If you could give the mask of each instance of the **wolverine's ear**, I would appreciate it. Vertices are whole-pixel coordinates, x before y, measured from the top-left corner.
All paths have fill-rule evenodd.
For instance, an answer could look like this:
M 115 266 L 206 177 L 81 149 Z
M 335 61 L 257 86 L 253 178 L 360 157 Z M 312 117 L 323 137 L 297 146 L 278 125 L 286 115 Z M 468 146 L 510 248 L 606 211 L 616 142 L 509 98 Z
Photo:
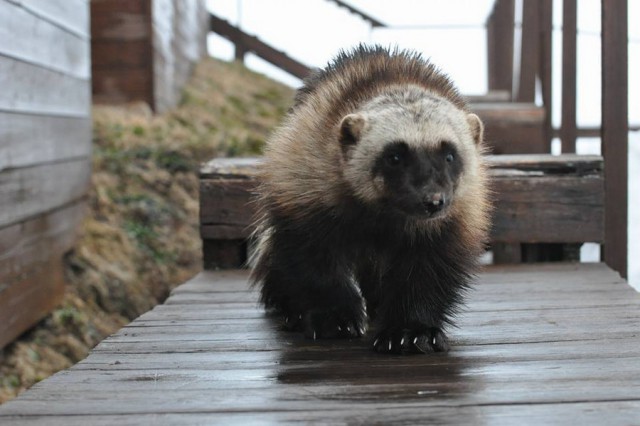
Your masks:
M 342 120 L 340 124 L 340 134 L 339 139 L 344 152 L 350 147 L 356 144 L 360 140 L 363 129 L 367 119 L 361 114 L 347 114 Z
M 483 140 L 483 136 L 484 128 L 483 124 L 479 117 L 475 114 L 471 113 L 467 115 L 467 119 L 471 132 L 473 138 L 476 144 L 480 144 Z

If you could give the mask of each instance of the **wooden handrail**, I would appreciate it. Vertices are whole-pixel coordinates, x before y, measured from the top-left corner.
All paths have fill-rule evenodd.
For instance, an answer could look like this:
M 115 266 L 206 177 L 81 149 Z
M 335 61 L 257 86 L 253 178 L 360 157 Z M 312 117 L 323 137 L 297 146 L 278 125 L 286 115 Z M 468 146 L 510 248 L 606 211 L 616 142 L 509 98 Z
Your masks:
M 357 15 L 366 21 L 370 23 L 372 27 L 376 28 L 377 27 L 381 27 L 383 28 L 388 26 L 385 24 L 371 16 L 372 15 L 367 14 L 359 9 L 352 6 L 340 0 L 328 0 L 346 9 L 350 12 Z
M 252 52 L 266 61 L 299 78 L 303 79 L 311 73 L 312 69 L 287 55 L 286 53 L 275 49 L 254 36 L 248 34 L 224 20 L 210 13 L 210 29 L 235 44 L 237 49 L 242 55 L 247 52 Z

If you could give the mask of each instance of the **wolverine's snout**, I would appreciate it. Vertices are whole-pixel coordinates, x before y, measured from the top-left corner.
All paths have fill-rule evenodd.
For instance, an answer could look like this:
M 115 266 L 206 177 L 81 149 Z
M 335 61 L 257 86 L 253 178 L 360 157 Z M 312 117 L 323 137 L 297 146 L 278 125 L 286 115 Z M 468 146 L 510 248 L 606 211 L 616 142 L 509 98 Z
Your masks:
M 431 214 L 437 213 L 443 209 L 447 201 L 444 193 L 440 192 L 430 194 L 426 195 L 423 199 L 423 204 L 427 212 Z

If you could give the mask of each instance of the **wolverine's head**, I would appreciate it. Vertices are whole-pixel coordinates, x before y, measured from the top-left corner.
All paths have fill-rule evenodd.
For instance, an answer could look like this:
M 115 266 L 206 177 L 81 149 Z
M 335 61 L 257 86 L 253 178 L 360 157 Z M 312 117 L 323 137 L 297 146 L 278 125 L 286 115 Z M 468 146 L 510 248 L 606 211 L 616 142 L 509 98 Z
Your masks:
M 451 207 L 464 192 L 460 187 L 466 175 L 473 175 L 478 162 L 479 146 L 482 140 L 483 127 L 479 117 L 461 110 L 443 98 L 416 87 L 390 90 L 377 97 L 354 113 L 346 115 L 340 123 L 339 137 L 343 156 L 343 168 L 344 178 L 361 201 L 411 216 L 422 218 L 437 218 L 446 216 Z

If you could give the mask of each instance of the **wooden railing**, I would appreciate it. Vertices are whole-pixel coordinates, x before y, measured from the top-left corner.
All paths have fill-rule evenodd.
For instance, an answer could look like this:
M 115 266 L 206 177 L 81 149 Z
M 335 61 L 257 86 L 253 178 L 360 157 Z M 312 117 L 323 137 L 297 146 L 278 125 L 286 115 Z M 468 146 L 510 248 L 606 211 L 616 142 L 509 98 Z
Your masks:
M 628 151 L 628 80 L 627 69 L 628 31 L 627 0 L 602 0 L 602 128 L 578 128 L 576 124 L 576 70 L 577 0 L 563 0 L 562 57 L 562 122 L 559 130 L 552 129 L 549 118 L 551 114 L 551 9 L 549 0 L 538 1 L 523 1 L 523 18 L 520 75 L 510 75 L 520 83 L 511 96 L 518 100 L 532 100 L 536 76 L 540 77 L 545 113 L 545 126 L 548 141 L 555 136 L 561 136 L 562 152 L 575 152 L 577 136 L 601 136 L 605 168 L 605 187 L 604 258 L 608 265 L 626 277 L 627 271 L 627 255 Z M 489 47 L 489 87 L 502 88 L 508 87 L 509 74 L 514 71 L 509 60 L 513 52 L 507 44 L 511 43 L 513 27 L 507 17 L 514 14 L 513 0 L 497 0 L 487 22 L 488 42 L 496 44 Z
M 602 97 L 602 150 L 604 158 L 569 156 L 532 156 L 492 157 L 491 162 L 497 196 L 497 206 L 492 238 L 495 244 L 546 243 L 568 243 L 599 242 L 604 244 L 604 260 L 625 278 L 627 273 L 627 160 L 628 156 L 627 65 L 627 0 L 602 1 L 602 68 L 603 74 Z M 522 38 L 521 73 L 513 75 L 512 57 L 513 0 L 497 0 L 488 22 L 488 40 L 491 45 L 489 53 L 490 87 L 500 93 L 511 93 L 510 99 L 532 102 L 535 97 L 535 81 L 538 77 L 542 83 L 543 115 L 542 139 L 546 142 L 546 152 L 550 151 L 550 140 L 558 132 L 551 128 L 551 0 L 524 2 Z M 256 160 L 216 160 L 205 167 L 201 174 L 201 226 L 206 267 L 239 266 L 245 260 L 251 220 L 251 209 L 247 202 L 255 181 Z M 575 0 L 566 0 L 565 30 L 569 33 L 564 44 L 567 73 L 575 73 L 571 64 L 575 61 L 575 24 Z M 566 120 L 561 131 L 572 148 L 571 142 L 581 130 L 575 128 L 575 89 L 569 87 L 562 92 L 568 99 L 563 102 L 563 116 Z M 505 128 L 513 128 L 512 118 L 504 122 Z M 500 108 L 495 114 L 506 114 L 510 108 Z M 517 80 L 517 89 L 513 90 L 513 82 Z

